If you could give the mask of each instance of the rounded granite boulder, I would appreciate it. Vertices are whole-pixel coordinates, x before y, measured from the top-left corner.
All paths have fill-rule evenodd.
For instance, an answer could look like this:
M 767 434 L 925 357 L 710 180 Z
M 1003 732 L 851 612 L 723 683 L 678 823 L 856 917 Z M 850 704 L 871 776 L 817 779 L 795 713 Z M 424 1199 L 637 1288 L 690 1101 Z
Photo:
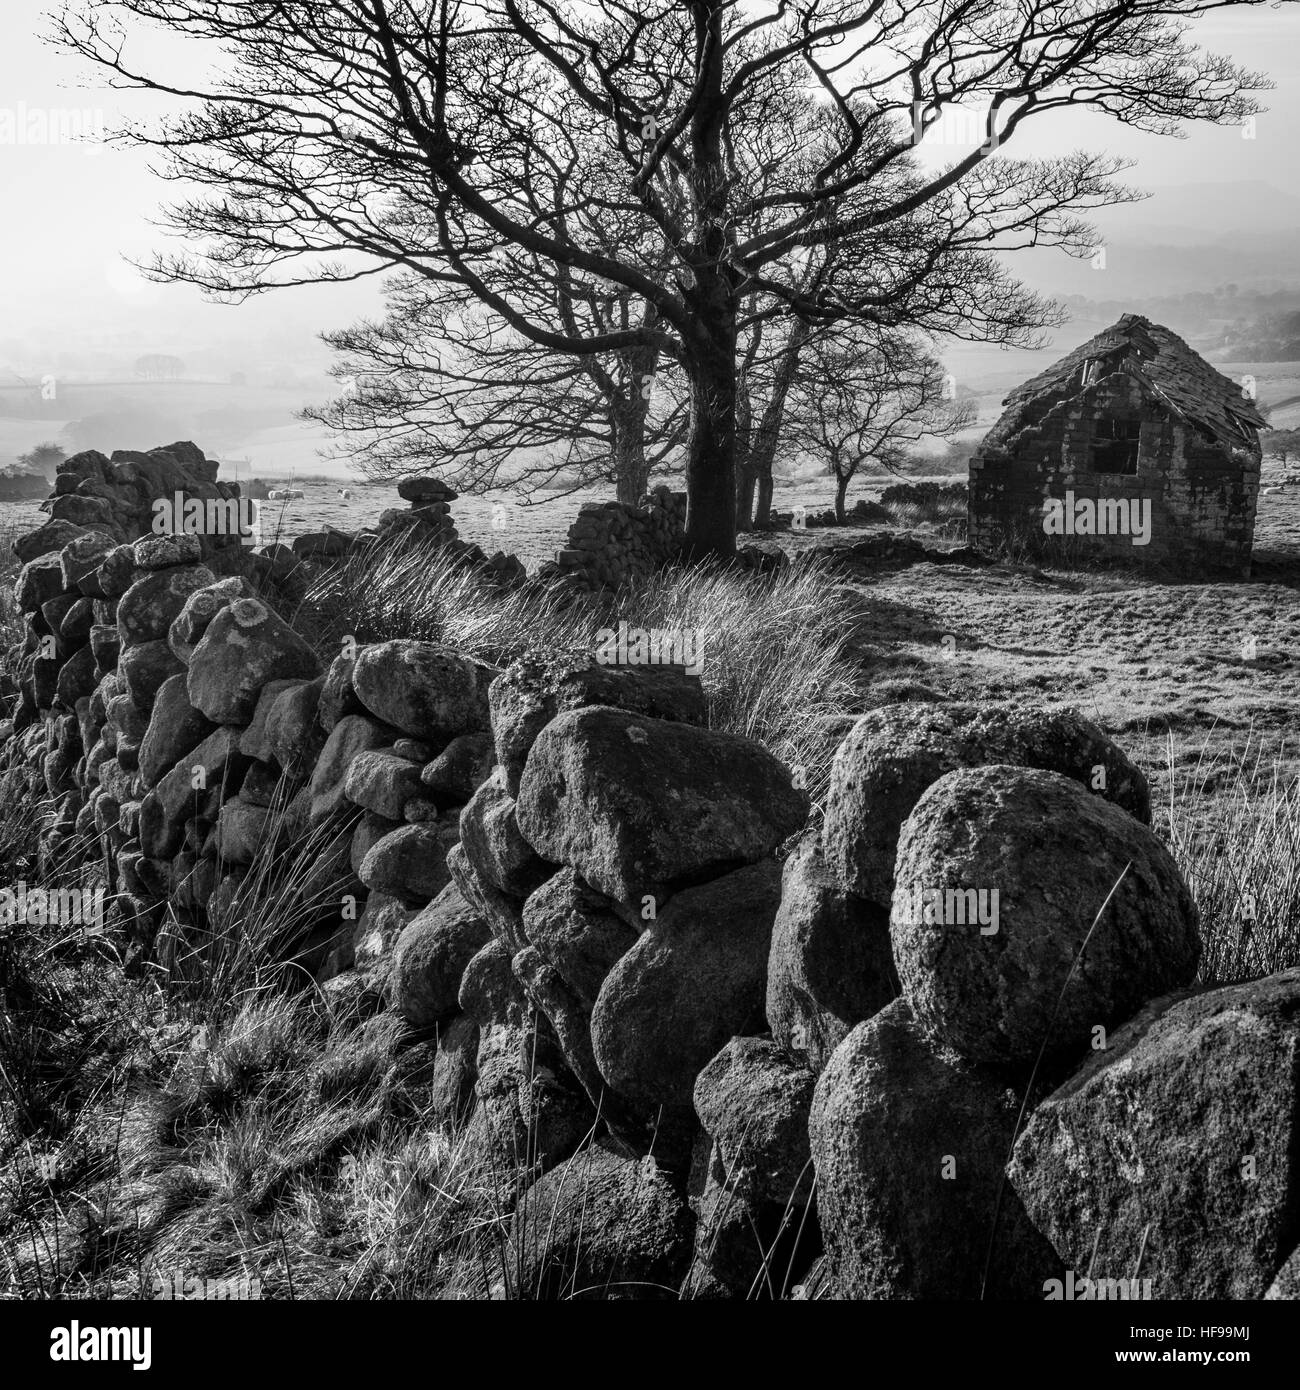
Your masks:
M 1039 1055 L 1079 1054 L 1097 1028 L 1118 1025 L 1151 998 L 1189 983 L 1201 956 L 1196 907 L 1171 854 L 1154 834 L 1129 815 L 1057 773 L 996 764 L 947 774 L 923 795 L 900 831 L 890 933 L 903 991 L 923 1028 L 968 1059 L 1020 1069 L 1031 1066 Z

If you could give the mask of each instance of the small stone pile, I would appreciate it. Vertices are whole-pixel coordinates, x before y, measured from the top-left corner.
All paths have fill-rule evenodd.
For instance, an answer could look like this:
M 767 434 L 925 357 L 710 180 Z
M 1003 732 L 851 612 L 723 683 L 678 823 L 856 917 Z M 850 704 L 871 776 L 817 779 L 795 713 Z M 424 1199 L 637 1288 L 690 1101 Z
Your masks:
M 187 441 L 144 452 L 118 451 L 110 458 L 91 450 L 61 462 L 47 522 L 14 543 L 22 565 L 14 596 L 27 625 L 24 641 L 8 655 L 17 676 L 16 698 L 0 731 L 0 742 L 19 734 L 26 757 L 10 785 L 15 794 L 52 798 L 56 814 L 42 846 L 48 858 L 74 834 L 104 833 L 84 789 L 108 757 L 100 736 L 109 720 L 108 703 L 116 699 L 110 739 L 121 735 L 124 759 L 133 762 L 159 686 L 182 668 L 165 641 L 168 625 L 192 591 L 242 570 L 255 573 L 265 562 L 241 545 L 237 534 L 153 536 L 154 499 L 238 499 L 238 487 L 214 482 L 217 466 Z M 35 758 L 41 776 L 30 776 Z M 117 763 L 105 774 L 112 784 Z
M 271 546 L 266 549 L 289 574 L 304 562 L 332 562 L 357 552 L 363 555 L 374 548 L 402 539 L 429 545 L 473 569 L 481 578 L 504 587 L 514 587 L 526 581 L 526 569 L 518 557 L 498 551 L 489 557 L 481 547 L 460 537 L 449 507 L 459 494 L 437 477 L 423 475 L 402 480 L 398 485 L 399 496 L 411 505 L 407 508 L 392 508 L 383 512 L 373 528 L 351 533 L 327 525 L 322 531 L 301 533 L 288 545 Z M 287 577 L 277 572 L 278 579 Z
M 814 510 L 805 509 L 799 519 L 805 529 L 815 529 L 845 525 L 860 525 L 868 523 L 888 523 L 893 519 L 890 511 L 879 503 L 865 498 L 860 498 L 846 510 L 844 523 L 840 522 L 833 507 Z M 761 524 L 755 529 L 796 529 L 796 512 L 771 510 L 766 524 Z
M 411 504 L 408 509 L 393 508 L 382 513 L 374 531 L 361 533 L 358 539 L 364 543 L 381 542 L 404 536 L 413 536 L 465 561 L 489 579 L 506 587 L 514 587 L 526 579 L 526 568 L 517 557 L 498 550 L 490 557 L 475 543 L 465 541 L 458 534 L 449 506 L 459 494 L 436 476 L 422 475 L 401 480 L 398 485 L 398 496 Z
M 537 576 L 543 580 L 560 576 L 588 588 L 615 587 L 629 580 L 645 578 L 674 561 L 680 553 L 685 531 L 686 494 L 673 492 L 665 485 L 659 485 L 636 505 L 614 501 L 584 504 L 569 531 L 566 546 L 558 553 L 556 561 L 540 568 Z
M 556 561 L 542 565 L 533 578 L 543 584 L 559 583 L 578 592 L 591 592 L 645 579 L 680 560 L 685 533 L 687 495 L 660 484 L 635 505 L 614 501 L 584 504 L 569 531 L 566 547 L 558 553 Z M 789 563 L 782 551 L 754 546 L 740 546 L 731 564 L 736 570 L 775 574 Z

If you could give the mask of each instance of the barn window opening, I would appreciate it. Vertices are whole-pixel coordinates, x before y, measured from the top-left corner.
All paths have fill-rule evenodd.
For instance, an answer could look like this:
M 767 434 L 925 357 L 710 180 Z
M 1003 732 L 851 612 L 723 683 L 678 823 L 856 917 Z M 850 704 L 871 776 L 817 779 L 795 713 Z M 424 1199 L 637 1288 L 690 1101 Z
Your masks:
M 1140 419 L 1102 418 L 1095 422 L 1092 440 L 1092 468 L 1094 472 L 1113 474 L 1137 474 L 1141 424 Z

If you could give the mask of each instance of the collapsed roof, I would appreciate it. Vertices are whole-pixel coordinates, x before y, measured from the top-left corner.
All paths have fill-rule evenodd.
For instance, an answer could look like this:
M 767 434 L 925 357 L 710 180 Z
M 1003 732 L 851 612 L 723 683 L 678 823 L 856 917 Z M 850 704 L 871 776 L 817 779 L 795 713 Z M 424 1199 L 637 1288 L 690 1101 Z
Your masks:
M 1042 418 L 1044 404 L 1072 398 L 1105 377 L 1120 371 L 1139 381 L 1150 397 L 1227 448 L 1256 448 L 1256 431 L 1267 424 L 1252 400 L 1244 396 L 1240 384 L 1213 367 L 1174 332 L 1137 314 L 1125 314 L 1113 325 L 1079 346 L 1046 370 L 1016 388 L 1002 402 L 1007 408 L 985 441 L 1008 444 L 1021 430 Z

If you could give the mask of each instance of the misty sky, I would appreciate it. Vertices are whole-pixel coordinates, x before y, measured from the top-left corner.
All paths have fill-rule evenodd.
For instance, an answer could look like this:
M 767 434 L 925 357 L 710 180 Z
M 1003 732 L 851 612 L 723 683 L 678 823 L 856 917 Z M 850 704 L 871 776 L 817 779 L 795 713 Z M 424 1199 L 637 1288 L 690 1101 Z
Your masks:
M 146 328 L 157 339 L 153 350 L 172 351 L 201 365 L 205 351 L 242 341 L 257 341 L 264 351 L 292 350 L 296 337 L 312 355 L 311 334 L 379 307 L 377 284 L 290 290 L 239 308 L 204 304 L 198 292 L 187 287 L 148 285 L 120 260 L 122 253 L 144 256 L 164 244 L 149 220 L 173 189 L 151 174 L 142 153 L 84 147 L 0 144 L 0 190 L 7 215 L 0 222 L 0 339 L 29 338 L 46 350 L 71 333 L 97 333 L 107 348 L 122 330 Z M 1183 141 L 1137 135 L 1095 115 L 1063 116 L 1011 147 L 1018 154 L 1047 154 L 1078 145 L 1108 149 L 1140 161 L 1128 179 L 1151 188 L 1166 184 L 1267 182 L 1291 195 L 1300 193 L 1300 165 L 1294 146 L 1300 123 L 1300 12 L 1290 5 L 1284 10 L 1244 10 L 1210 17 L 1197 30 L 1200 42 L 1274 78 L 1279 88 L 1263 97 L 1271 112 L 1260 118 L 1255 140 L 1243 140 L 1240 131 L 1193 127 Z M 136 115 L 158 109 L 156 100 L 106 91 L 73 57 L 40 42 L 50 0 L 5 0 L 0 15 L 0 109 L 68 108 L 101 112 L 110 125 L 121 111 Z M 164 39 L 157 51 L 179 62 L 175 39 Z M 1142 212 L 1159 223 L 1159 192 Z M 1242 196 L 1240 212 L 1249 221 L 1249 197 Z

